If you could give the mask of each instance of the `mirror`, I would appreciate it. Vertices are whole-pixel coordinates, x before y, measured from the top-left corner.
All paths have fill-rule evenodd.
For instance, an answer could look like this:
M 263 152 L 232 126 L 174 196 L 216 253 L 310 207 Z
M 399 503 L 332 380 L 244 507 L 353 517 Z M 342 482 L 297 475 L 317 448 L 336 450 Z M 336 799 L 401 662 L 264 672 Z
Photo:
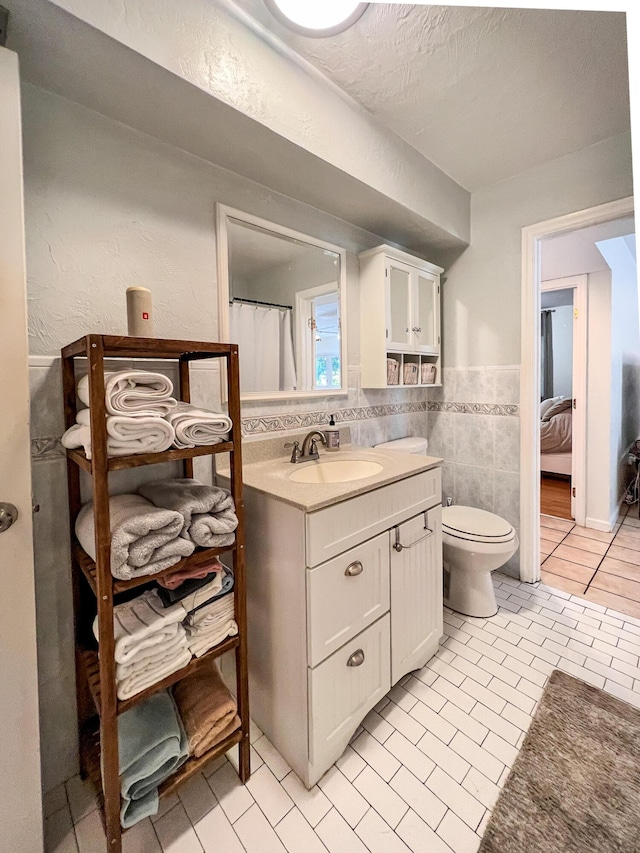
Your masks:
M 218 233 L 220 325 L 222 338 L 239 345 L 241 396 L 245 398 L 284 398 L 346 393 L 345 272 L 344 250 L 332 245 L 243 213 L 218 206 Z

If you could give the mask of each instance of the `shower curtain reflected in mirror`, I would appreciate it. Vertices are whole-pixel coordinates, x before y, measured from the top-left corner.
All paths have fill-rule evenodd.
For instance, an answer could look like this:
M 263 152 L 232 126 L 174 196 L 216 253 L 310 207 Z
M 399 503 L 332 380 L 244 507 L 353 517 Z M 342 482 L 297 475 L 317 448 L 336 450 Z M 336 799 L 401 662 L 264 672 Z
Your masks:
M 544 308 L 541 312 L 541 400 L 545 400 L 553 397 L 554 393 L 553 335 L 553 325 L 552 316 L 554 312 Z
M 239 350 L 240 378 L 241 393 L 254 393 L 292 390 L 296 389 L 296 375 L 292 336 L 291 309 L 233 301 L 230 306 L 231 341 L 238 344 Z

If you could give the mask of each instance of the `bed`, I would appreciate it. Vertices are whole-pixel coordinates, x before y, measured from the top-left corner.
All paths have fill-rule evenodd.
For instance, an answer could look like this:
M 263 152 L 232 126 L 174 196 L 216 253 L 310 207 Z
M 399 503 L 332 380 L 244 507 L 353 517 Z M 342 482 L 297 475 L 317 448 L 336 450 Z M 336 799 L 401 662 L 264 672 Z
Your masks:
M 540 406 L 540 446 L 541 450 L 540 461 L 541 472 L 559 474 L 571 476 L 572 468 L 572 400 L 560 397 L 543 400 Z

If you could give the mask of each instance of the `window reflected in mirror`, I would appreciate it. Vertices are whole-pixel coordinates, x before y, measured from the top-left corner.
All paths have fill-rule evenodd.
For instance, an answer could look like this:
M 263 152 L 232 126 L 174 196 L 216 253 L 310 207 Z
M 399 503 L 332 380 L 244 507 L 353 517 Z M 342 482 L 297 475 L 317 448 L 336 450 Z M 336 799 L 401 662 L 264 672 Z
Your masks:
M 224 232 L 226 236 L 228 261 L 229 340 L 239 346 L 241 393 L 245 396 L 279 395 L 320 392 L 340 392 L 343 386 L 342 289 L 341 251 L 304 241 L 303 235 L 291 236 L 295 232 L 282 233 L 226 214 Z

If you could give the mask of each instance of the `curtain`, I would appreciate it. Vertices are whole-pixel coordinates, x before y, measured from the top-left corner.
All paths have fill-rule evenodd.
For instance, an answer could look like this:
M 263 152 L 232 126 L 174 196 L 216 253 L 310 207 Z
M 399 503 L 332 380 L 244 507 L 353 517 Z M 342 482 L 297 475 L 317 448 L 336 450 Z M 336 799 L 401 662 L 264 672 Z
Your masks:
M 541 400 L 553 397 L 553 347 L 552 310 L 541 310 Z
M 237 302 L 231 302 L 231 340 L 239 346 L 240 382 L 242 392 L 263 392 L 291 390 L 296 389 L 296 377 L 292 338 L 291 317 L 291 310 Z

